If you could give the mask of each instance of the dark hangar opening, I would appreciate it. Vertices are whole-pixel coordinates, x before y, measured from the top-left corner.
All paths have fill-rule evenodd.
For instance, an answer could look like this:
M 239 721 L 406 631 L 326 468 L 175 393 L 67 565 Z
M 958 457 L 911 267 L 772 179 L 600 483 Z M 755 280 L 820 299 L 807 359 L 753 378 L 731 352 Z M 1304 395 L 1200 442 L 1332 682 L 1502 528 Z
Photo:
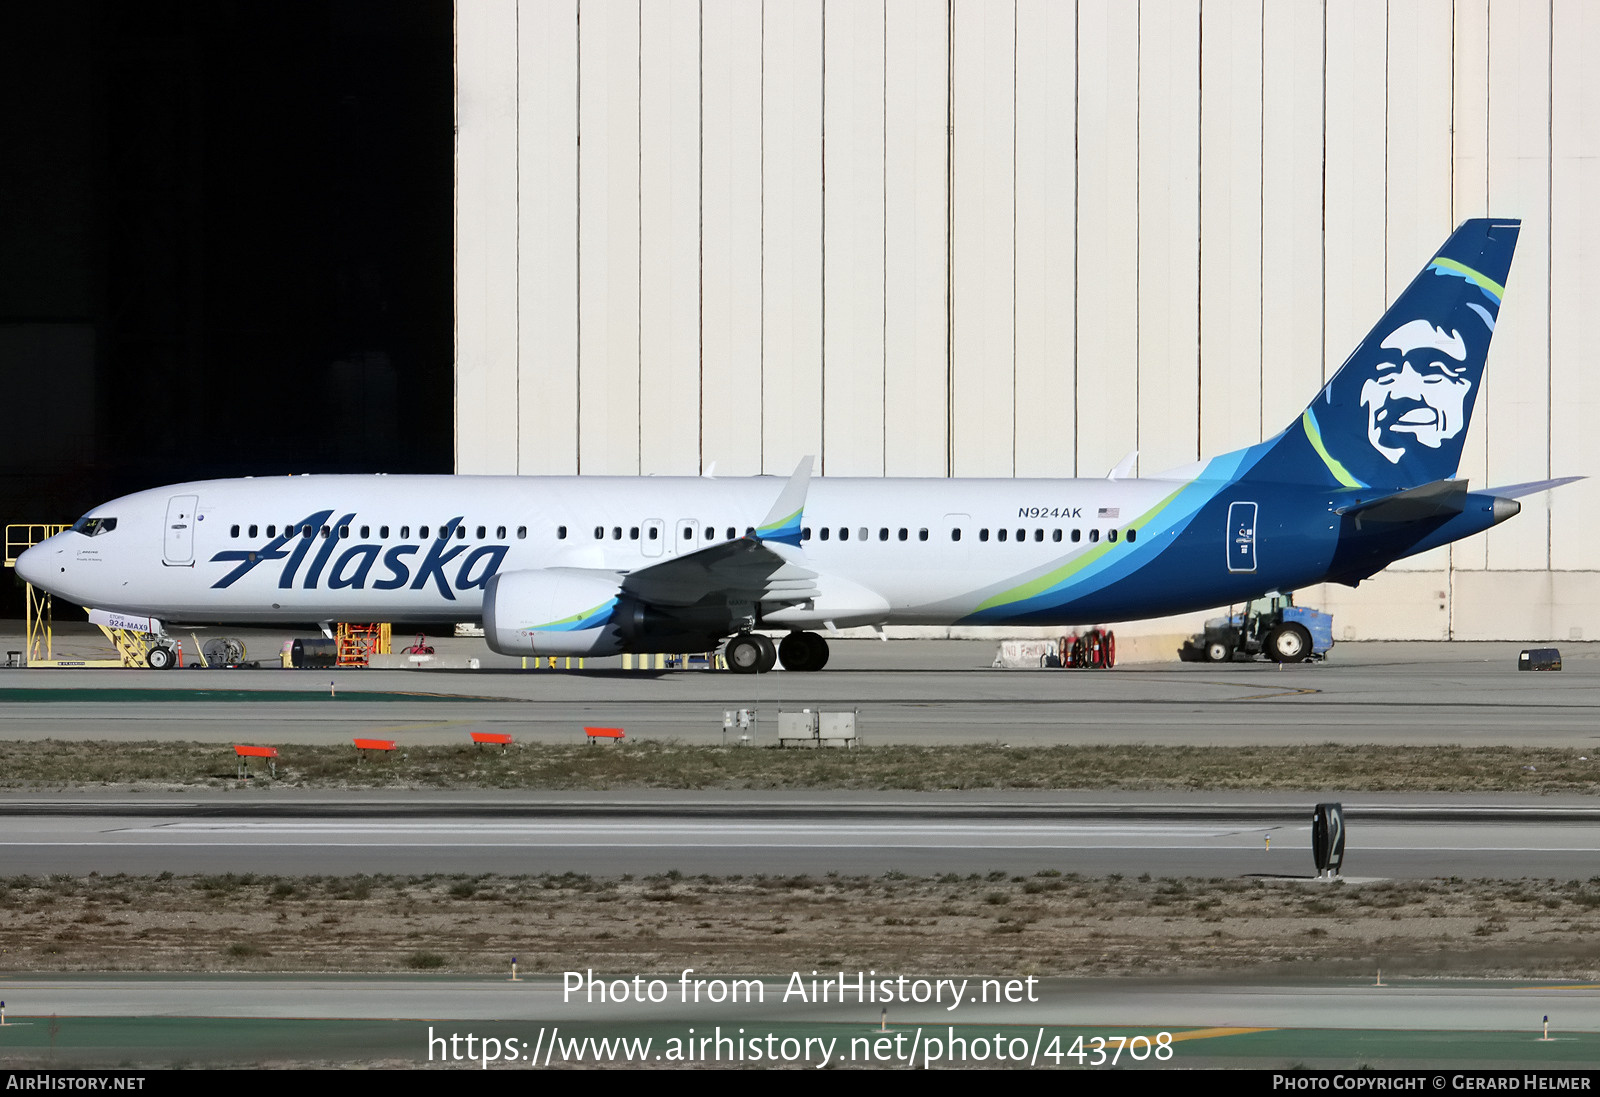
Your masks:
M 12 6 L 0 34 L 0 218 L 0 364 L 8 387 L 0 461 L 0 512 L 5 523 L 65 521 L 118 494 L 177 481 L 296 472 L 450 472 L 453 452 L 453 12 L 448 2 L 183 0 L 130 4 L 107 2 Z M 6 583 L 4 611 L 20 616 L 20 594 Z

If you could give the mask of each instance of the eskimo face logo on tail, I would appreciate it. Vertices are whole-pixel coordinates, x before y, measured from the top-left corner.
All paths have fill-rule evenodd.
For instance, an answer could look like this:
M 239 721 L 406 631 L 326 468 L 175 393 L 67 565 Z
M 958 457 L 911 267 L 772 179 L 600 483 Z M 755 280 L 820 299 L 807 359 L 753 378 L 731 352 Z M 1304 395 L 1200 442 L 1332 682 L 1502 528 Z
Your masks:
M 1308 410 L 1307 432 L 1337 478 L 1349 486 L 1413 486 L 1454 475 L 1481 379 L 1504 287 L 1461 263 L 1439 255 L 1395 303 Z
M 1414 442 L 1437 450 L 1445 440 L 1458 436 L 1466 426 L 1465 402 L 1474 384 L 1467 375 L 1467 346 L 1459 331 L 1446 332 L 1419 318 L 1399 326 L 1382 341 L 1380 351 L 1389 352 L 1375 363 L 1374 371 L 1361 388 L 1361 403 L 1368 411 L 1367 435 L 1372 447 L 1392 463 L 1399 463 Z
M 425 547 L 420 543 L 384 544 L 354 541 L 339 534 L 356 520 L 354 511 L 329 524 L 333 510 L 323 510 L 305 517 L 256 550 L 225 550 L 212 556 L 212 563 L 236 563 L 230 572 L 211 585 L 215 589 L 228 588 L 262 564 L 278 563 L 277 588 L 292 589 L 298 584 L 303 590 L 330 589 L 424 590 L 431 584 L 444 599 L 455 600 L 456 592 L 484 588 L 500 567 L 510 547 L 499 543 L 470 547 L 454 542 L 463 517 L 453 517 Z M 326 523 L 328 536 L 320 535 Z

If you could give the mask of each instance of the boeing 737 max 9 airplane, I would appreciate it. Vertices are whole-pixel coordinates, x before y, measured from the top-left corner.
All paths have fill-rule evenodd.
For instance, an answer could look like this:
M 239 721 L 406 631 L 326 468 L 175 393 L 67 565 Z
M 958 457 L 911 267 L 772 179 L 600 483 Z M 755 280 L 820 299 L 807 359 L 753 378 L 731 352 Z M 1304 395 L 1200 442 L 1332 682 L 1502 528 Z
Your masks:
M 709 651 L 727 639 L 726 660 L 734 671 L 821 669 L 829 650 L 818 629 L 891 624 L 1082 625 L 1194 611 L 1326 581 L 1356 584 L 1396 560 L 1478 533 L 1518 513 L 1517 497 L 1568 482 L 1564 479 L 1473 492 L 1455 475 L 1517 239 L 1519 222 L 1483 219 L 1459 227 L 1294 423 L 1267 441 L 1155 479 L 811 479 L 809 458 L 788 478 L 310 476 L 197 482 L 137 493 L 106 504 L 21 556 L 16 569 L 29 583 L 88 607 L 192 624 L 482 620 L 490 648 L 507 655 Z M 1276 659 L 1308 656 L 1311 639 L 1298 624 L 1285 624 L 1267 644 Z M 789 630 L 778 648 L 754 630 Z

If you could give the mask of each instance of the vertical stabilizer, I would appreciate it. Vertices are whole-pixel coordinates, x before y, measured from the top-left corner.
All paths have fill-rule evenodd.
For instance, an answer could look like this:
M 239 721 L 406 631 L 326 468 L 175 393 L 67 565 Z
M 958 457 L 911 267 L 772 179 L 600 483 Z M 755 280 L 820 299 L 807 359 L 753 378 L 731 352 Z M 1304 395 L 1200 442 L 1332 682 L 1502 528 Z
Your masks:
M 1254 449 L 1246 479 L 1399 491 L 1455 476 L 1478 391 L 1520 228 L 1517 220 L 1474 219 L 1462 224 L 1392 305 L 1297 420 L 1279 436 Z

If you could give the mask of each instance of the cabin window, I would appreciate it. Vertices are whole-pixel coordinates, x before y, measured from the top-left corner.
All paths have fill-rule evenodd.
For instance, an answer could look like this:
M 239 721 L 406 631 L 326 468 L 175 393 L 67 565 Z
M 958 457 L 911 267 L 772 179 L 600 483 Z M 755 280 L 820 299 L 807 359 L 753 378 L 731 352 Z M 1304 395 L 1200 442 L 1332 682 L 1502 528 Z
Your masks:
M 1126 541 L 1129 543 L 1134 543 L 1136 539 L 1136 529 L 1131 528 L 1126 531 Z
M 860 527 L 858 531 L 858 539 L 864 541 L 869 540 L 869 529 L 866 527 Z
M 266 535 L 270 538 L 276 536 L 276 529 L 275 525 L 269 524 L 266 528 Z
M 498 526 L 496 532 L 496 540 L 502 541 L 506 539 L 507 535 L 507 527 L 503 526 Z
M 612 540 L 622 540 L 622 527 L 612 527 Z
M 925 542 L 929 539 L 929 530 L 926 528 L 919 528 L 918 540 Z
M 1099 533 L 1098 529 L 1091 529 L 1089 532 L 1089 539 L 1091 543 L 1097 543 L 1099 539 Z
M 456 539 L 465 539 L 467 535 L 466 528 L 463 524 L 456 527 L 455 533 Z M 483 528 L 479 526 L 479 538 L 483 538 Z M 448 531 L 443 536 L 448 537 Z
M 486 539 L 487 530 L 485 526 L 479 525 L 476 529 L 476 538 L 481 541 Z
M 249 527 L 248 536 L 253 539 L 258 537 L 258 526 L 253 524 Z
M 629 539 L 633 541 L 638 541 L 640 537 L 640 527 L 630 527 Z
M 1037 542 L 1042 542 L 1044 538 L 1044 529 L 1035 529 L 1034 540 Z
M 568 527 L 564 525 L 558 527 L 557 533 L 558 539 L 566 539 L 568 536 Z
M 989 531 L 986 527 L 979 530 L 979 538 L 980 542 L 987 542 L 989 539 Z
M 1073 543 L 1077 543 L 1081 541 L 1081 536 L 1082 532 L 1081 529 L 1073 528 L 1071 536 L 1071 540 Z
M 1062 530 L 1058 528 L 1053 530 L 1052 535 L 1052 539 L 1054 542 L 1058 542 L 1062 541 Z
M 518 539 L 525 539 L 527 535 L 527 526 L 518 526 L 516 535 Z
M 403 541 L 410 539 L 410 528 L 407 524 L 400 527 L 399 535 L 399 539 Z
M 731 541 L 737 538 L 737 532 L 736 527 L 727 527 L 726 535 L 726 539 Z
M 419 527 L 418 536 L 419 540 L 426 540 L 429 536 L 429 527 L 425 525 Z
M 839 539 L 846 542 L 849 538 L 850 532 L 848 527 L 842 527 L 839 531 Z
M 1019 542 L 1024 542 L 1027 538 L 1027 531 L 1024 529 L 1018 529 L 1016 532 L 1016 540 Z
M 686 525 L 681 531 L 681 535 L 682 539 L 687 540 L 693 537 L 693 531 L 692 527 Z
M 961 540 L 962 532 L 960 528 L 952 528 L 951 533 L 951 539 L 953 542 L 957 542 Z
M 810 541 L 812 536 L 812 531 L 810 527 L 803 527 L 801 533 L 801 541 Z
M 339 533 L 339 537 L 346 540 L 349 536 L 349 525 L 341 525 L 338 527 Z
M 363 525 L 360 529 L 360 535 L 363 540 L 367 540 L 370 539 L 370 526 Z
M 604 527 L 596 526 L 594 529 L 594 538 L 597 540 L 603 539 L 604 535 Z
M 898 531 L 898 540 L 903 542 L 908 540 L 909 532 L 907 528 L 901 527 Z
M 659 531 L 657 527 L 652 526 L 647 529 L 647 533 L 648 539 L 653 541 L 658 539 Z
M 829 539 L 830 534 L 830 530 L 827 526 L 820 529 L 820 536 L 821 540 L 826 541 Z
M 885 527 L 886 528 L 880 528 L 879 535 L 879 541 L 885 541 L 889 540 L 890 533 L 889 529 Z
M 1108 531 L 1108 540 L 1114 544 L 1118 539 L 1118 531 L 1114 528 Z
M 379 527 L 379 540 L 387 540 L 389 536 L 390 528 L 386 525 Z
M 234 526 L 229 530 L 228 535 L 230 537 L 235 537 L 239 536 L 239 526 Z
M 997 531 L 997 540 L 1004 543 L 1007 539 L 1009 530 L 1002 528 Z

